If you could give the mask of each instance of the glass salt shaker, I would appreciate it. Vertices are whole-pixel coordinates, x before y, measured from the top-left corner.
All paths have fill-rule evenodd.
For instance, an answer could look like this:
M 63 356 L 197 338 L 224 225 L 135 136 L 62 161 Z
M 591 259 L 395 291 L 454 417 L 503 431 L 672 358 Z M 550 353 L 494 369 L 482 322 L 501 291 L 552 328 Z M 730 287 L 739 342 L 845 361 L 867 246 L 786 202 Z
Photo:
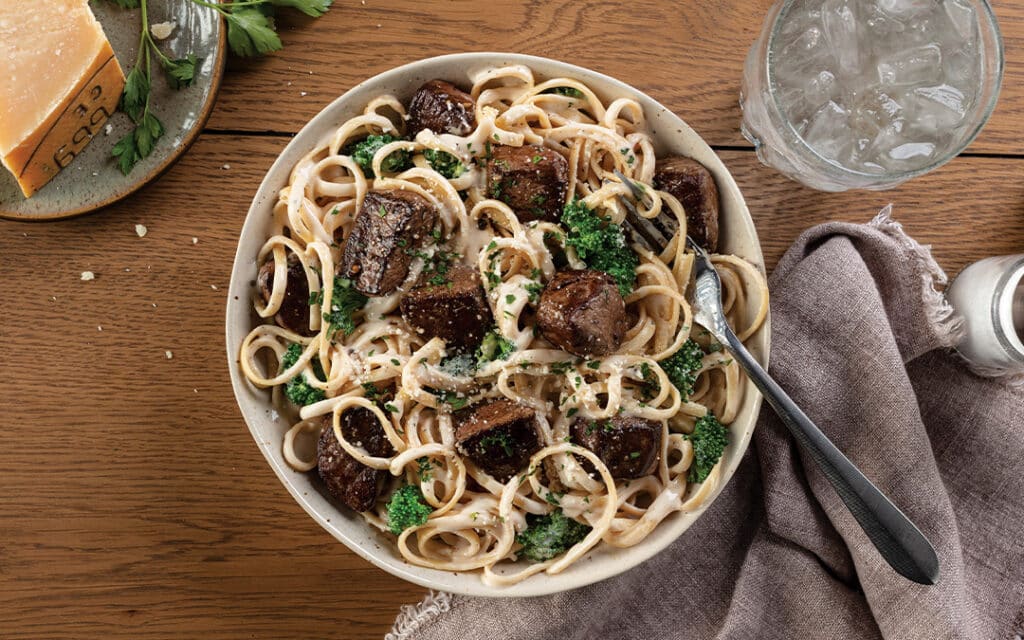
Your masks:
M 966 333 L 957 349 L 974 367 L 979 373 L 996 376 L 1024 372 L 1024 254 L 983 259 L 966 267 L 946 289 L 946 299 L 964 319 Z
M 769 11 L 761 33 L 746 59 L 741 98 L 743 135 L 754 144 L 761 162 L 810 187 L 827 191 L 889 188 L 939 167 L 957 155 L 976 137 L 995 107 L 1003 72 L 1003 44 L 996 19 L 987 0 L 779 0 Z

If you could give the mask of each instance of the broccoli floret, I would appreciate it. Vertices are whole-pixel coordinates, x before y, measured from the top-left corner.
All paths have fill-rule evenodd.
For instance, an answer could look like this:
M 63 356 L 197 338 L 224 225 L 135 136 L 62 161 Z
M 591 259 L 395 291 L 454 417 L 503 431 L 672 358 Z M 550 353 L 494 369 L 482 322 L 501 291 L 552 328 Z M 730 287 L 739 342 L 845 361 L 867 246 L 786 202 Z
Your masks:
M 694 431 L 685 437 L 692 442 L 694 457 L 689 471 L 688 480 L 695 483 L 703 482 L 720 459 L 729 441 L 727 428 L 719 422 L 715 416 L 710 412 L 696 420 Z
M 684 399 L 688 398 L 693 391 L 697 378 L 697 372 L 701 369 L 704 353 L 700 346 L 693 339 L 688 339 L 677 351 L 667 358 L 658 363 Z
M 519 553 L 533 562 L 543 562 L 564 552 L 585 538 L 592 528 L 566 516 L 561 509 L 557 509 L 549 514 L 540 516 L 532 514 L 526 515 L 527 529 L 516 536 L 516 541 L 524 547 Z
M 305 406 L 322 400 L 326 397 L 323 390 L 316 388 L 309 384 L 304 375 L 301 372 L 286 383 L 285 394 L 289 401 L 298 406 Z M 297 343 L 292 343 L 287 349 L 281 360 L 281 371 L 288 369 L 298 361 L 303 351 L 303 347 Z M 314 373 L 319 380 L 324 381 L 326 377 L 319 362 L 315 358 L 312 362 Z
M 443 151 L 431 149 L 427 149 L 422 153 L 432 168 L 446 178 L 451 179 L 457 178 L 465 172 L 466 168 L 464 164 L 454 155 Z
M 351 156 L 356 163 L 362 168 L 367 177 L 375 177 L 372 165 L 373 158 L 377 151 L 386 144 L 399 140 L 399 138 L 385 134 L 383 135 L 371 135 L 362 141 L 346 147 L 344 153 Z M 384 171 L 391 172 L 399 172 L 411 166 L 410 153 L 406 150 L 399 150 L 390 154 L 382 160 L 381 166 Z
M 515 343 L 503 337 L 495 330 L 491 330 L 485 336 L 477 350 L 476 357 L 478 366 L 482 366 L 489 362 L 497 360 L 507 360 L 516 349 Z
M 627 246 L 622 228 L 593 214 L 581 201 L 575 199 L 563 207 L 562 222 L 568 229 L 566 244 L 574 247 L 579 258 L 592 268 L 608 273 L 617 281 L 621 295 L 626 296 L 632 291 L 635 280 L 635 271 L 639 261 L 635 253 Z
M 330 310 L 323 313 L 323 319 L 330 324 L 329 332 L 332 337 L 340 329 L 345 336 L 355 331 L 355 324 L 352 316 L 357 311 L 363 308 L 367 301 L 367 297 L 355 290 L 352 286 L 351 280 L 344 278 L 335 278 Z
M 434 511 L 431 507 L 423 502 L 423 496 L 418 486 L 412 485 L 402 485 L 392 496 L 387 505 L 388 525 L 391 532 L 396 535 L 408 528 L 425 524 L 429 516 Z

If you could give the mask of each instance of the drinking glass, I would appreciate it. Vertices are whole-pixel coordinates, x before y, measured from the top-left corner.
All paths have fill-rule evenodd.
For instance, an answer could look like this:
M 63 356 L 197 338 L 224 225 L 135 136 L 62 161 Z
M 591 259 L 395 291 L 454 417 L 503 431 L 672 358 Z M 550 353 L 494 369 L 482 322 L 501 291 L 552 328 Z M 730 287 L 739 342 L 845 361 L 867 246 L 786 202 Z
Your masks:
M 781 0 L 771 7 L 760 35 L 751 48 L 745 64 L 741 97 L 743 135 L 754 144 L 760 160 L 791 178 L 818 190 L 887 189 L 937 168 L 956 156 L 977 136 L 995 107 L 1003 72 L 1003 44 L 995 16 L 987 0 Z

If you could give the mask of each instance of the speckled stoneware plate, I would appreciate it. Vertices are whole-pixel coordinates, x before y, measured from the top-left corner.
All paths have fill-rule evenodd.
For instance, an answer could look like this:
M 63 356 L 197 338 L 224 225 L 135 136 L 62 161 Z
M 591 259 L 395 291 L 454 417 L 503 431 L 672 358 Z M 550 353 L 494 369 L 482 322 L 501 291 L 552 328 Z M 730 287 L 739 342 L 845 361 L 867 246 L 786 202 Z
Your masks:
M 60 219 L 91 212 L 128 196 L 166 171 L 189 147 L 201 131 L 213 107 L 224 70 L 227 50 L 226 31 L 217 12 L 185 0 L 150 0 L 148 4 L 149 23 L 175 22 L 176 26 L 169 38 L 157 42 L 167 56 L 180 59 L 190 53 L 202 58 L 193 86 L 177 91 L 169 87 L 158 63 L 153 61 L 151 103 L 155 114 L 165 126 L 165 132 L 150 156 L 139 162 L 127 176 L 121 173 L 110 153 L 116 142 L 134 128 L 127 115 L 117 112 L 107 123 L 111 126 L 98 131 L 90 144 L 59 174 L 30 198 L 25 199 L 10 173 L 0 168 L 0 217 L 28 220 Z M 89 4 L 102 26 L 126 75 L 133 66 L 138 50 L 141 23 L 140 9 L 125 10 L 106 0 L 94 0 Z
M 658 155 L 677 153 L 695 158 L 713 172 L 720 194 L 720 250 L 739 255 L 763 270 L 763 257 L 755 228 L 743 198 L 729 171 L 711 148 L 677 116 L 638 89 L 594 71 L 545 58 L 505 53 L 464 53 L 425 59 L 382 73 L 354 87 L 326 107 L 293 138 L 266 175 L 254 199 L 241 232 L 232 274 L 226 312 L 226 344 L 231 379 L 240 409 L 257 444 L 275 473 L 300 506 L 332 535 L 362 557 L 395 576 L 426 587 L 468 595 L 496 597 L 539 596 L 573 589 L 617 575 L 639 564 L 666 548 L 695 522 L 732 477 L 751 439 L 761 402 L 761 395 L 749 385 L 736 419 L 731 426 L 733 437 L 723 456 L 721 483 L 698 511 L 672 514 L 638 545 L 622 550 L 599 546 L 557 575 L 539 573 L 506 588 L 485 585 L 477 572 L 450 572 L 411 565 L 403 559 L 392 539 L 367 524 L 361 516 L 333 505 L 315 473 L 296 472 L 285 462 L 282 452 L 283 436 L 289 427 L 273 409 L 270 393 L 252 386 L 239 370 L 238 357 L 241 342 L 259 321 L 252 308 L 253 284 L 257 275 L 256 255 L 270 233 L 271 210 L 295 163 L 349 118 L 359 114 L 370 99 L 389 92 L 406 102 L 423 82 L 437 77 L 469 86 L 469 75 L 483 68 L 511 64 L 527 64 L 539 80 L 563 75 L 581 80 L 606 101 L 623 95 L 635 98 L 644 109 Z M 759 362 L 767 367 L 771 321 L 767 321 L 747 344 Z

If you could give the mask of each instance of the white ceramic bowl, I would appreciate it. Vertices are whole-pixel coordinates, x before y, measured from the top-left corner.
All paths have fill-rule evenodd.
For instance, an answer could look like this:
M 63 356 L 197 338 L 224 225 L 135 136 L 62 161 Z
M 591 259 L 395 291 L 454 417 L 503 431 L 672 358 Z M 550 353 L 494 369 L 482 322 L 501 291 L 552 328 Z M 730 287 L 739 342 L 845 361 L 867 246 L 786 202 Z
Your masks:
M 258 320 L 252 309 L 253 284 L 257 273 L 256 254 L 268 235 L 271 207 L 297 161 L 345 120 L 359 113 L 372 97 L 391 92 L 406 101 L 424 81 L 440 77 L 461 85 L 469 85 L 468 75 L 478 69 L 508 64 L 526 64 L 539 79 L 558 76 L 574 77 L 584 82 L 604 100 L 624 96 L 634 97 L 644 108 L 658 154 L 677 153 L 695 158 L 713 172 L 720 192 L 720 251 L 739 255 L 763 269 L 763 259 L 757 235 L 741 193 L 721 160 L 689 126 L 653 99 L 627 84 L 588 69 L 544 58 L 511 53 L 467 53 L 435 57 L 407 64 L 376 76 L 352 88 L 321 111 L 292 139 L 265 177 L 253 201 L 243 227 L 233 268 L 226 314 L 226 341 L 231 379 L 240 409 L 256 442 L 279 479 L 296 500 L 321 526 L 359 555 L 392 574 L 421 586 L 468 595 L 500 597 L 538 596 L 573 589 L 619 574 L 645 561 L 669 545 L 692 524 L 715 498 L 711 496 L 699 511 L 669 515 L 641 544 L 623 550 L 599 546 L 559 575 L 548 575 L 542 572 L 510 587 L 485 586 L 476 572 L 453 573 L 411 565 L 403 559 L 393 541 L 367 524 L 360 515 L 336 508 L 321 492 L 314 473 L 294 472 L 282 458 L 282 440 L 289 425 L 274 419 L 269 392 L 252 386 L 239 371 L 238 358 L 240 344 Z M 749 385 L 741 409 L 731 428 L 732 440 L 724 455 L 721 481 L 715 495 L 732 476 L 749 443 L 762 398 Z M 747 344 L 757 359 L 766 365 L 770 332 L 768 322 Z

